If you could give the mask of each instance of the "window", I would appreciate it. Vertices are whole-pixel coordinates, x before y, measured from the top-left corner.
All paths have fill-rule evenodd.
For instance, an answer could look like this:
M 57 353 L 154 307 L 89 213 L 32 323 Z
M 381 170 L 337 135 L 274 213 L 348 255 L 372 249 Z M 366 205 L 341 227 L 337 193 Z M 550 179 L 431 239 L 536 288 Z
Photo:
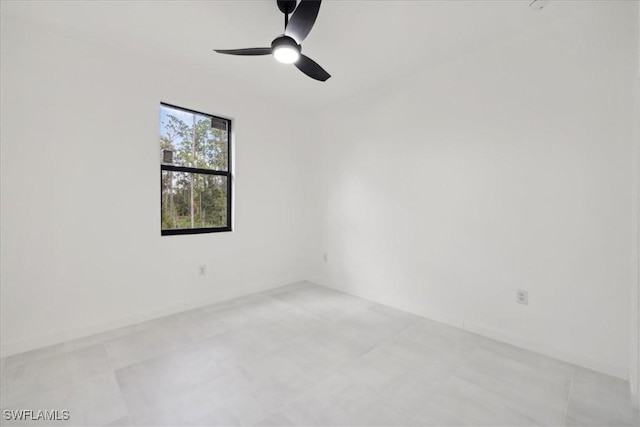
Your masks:
M 231 205 L 232 175 L 230 165 L 231 124 L 230 120 L 162 103 L 160 107 L 160 158 L 161 180 L 161 235 L 169 235 L 206 233 L 232 230 L 231 217 Z

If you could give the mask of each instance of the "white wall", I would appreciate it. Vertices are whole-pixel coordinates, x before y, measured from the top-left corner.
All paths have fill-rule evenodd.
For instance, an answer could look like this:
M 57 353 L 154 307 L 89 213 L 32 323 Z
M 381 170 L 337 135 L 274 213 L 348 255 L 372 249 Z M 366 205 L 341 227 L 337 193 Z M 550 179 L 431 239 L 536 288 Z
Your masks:
M 1 322 L 2 356 L 306 278 L 624 378 L 629 370 L 630 290 L 638 260 L 633 257 L 634 221 L 634 137 L 637 133 L 633 89 L 638 54 L 633 35 L 637 28 L 637 2 L 580 3 L 574 17 L 549 32 L 534 33 L 397 81 L 306 118 L 301 129 L 281 125 L 282 110 L 227 83 L 216 85 L 215 74 L 194 71 L 187 77 L 181 64 L 155 63 L 21 23 L 2 21 L 1 138 Z M 235 232 L 208 235 L 160 237 L 159 233 L 158 106 L 160 100 L 237 119 Z M 527 308 L 514 303 L 516 288 L 529 289 L 531 303 Z M 210 275 L 198 278 L 197 265 L 207 263 Z
M 281 113 L 295 119 L 296 113 L 249 96 L 223 79 L 179 64 L 149 62 L 24 23 L 2 19 L 1 188 L 1 331 L 3 356 L 220 300 L 300 280 L 304 277 L 300 261 L 302 220 L 299 214 L 304 187 L 299 178 L 301 149 L 295 129 L 281 126 Z M 160 196 L 158 142 L 160 101 L 235 118 L 235 232 L 185 236 L 160 236 Z M 197 272 L 199 264 L 208 264 L 208 276 L 199 277 Z
M 634 139 L 636 122 L 633 91 L 637 60 L 636 40 L 637 15 L 635 2 L 576 2 L 576 13 L 552 28 L 522 36 L 430 70 L 425 70 L 325 111 L 323 133 L 315 142 L 321 153 L 316 171 L 319 200 L 312 210 L 319 212 L 317 236 L 311 280 L 626 379 L 629 368 L 630 289 L 636 261 L 633 257 Z M 515 304 L 515 289 L 529 290 L 529 306 Z M 329 263 L 321 261 L 326 251 Z
M 636 97 L 636 108 L 635 112 L 636 122 L 636 150 L 635 157 L 636 161 L 635 170 L 635 180 L 636 185 L 635 192 L 635 208 L 634 215 L 636 219 L 635 224 L 635 233 L 636 238 L 634 250 L 636 261 L 635 276 L 632 284 L 631 301 L 631 320 L 630 341 L 631 345 L 630 360 L 630 385 L 632 397 L 632 402 L 635 408 L 640 408 L 640 320 L 639 316 L 640 308 L 640 6 L 637 10 L 638 21 L 637 32 L 637 48 L 638 52 L 637 75 L 636 83 L 634 92 Z

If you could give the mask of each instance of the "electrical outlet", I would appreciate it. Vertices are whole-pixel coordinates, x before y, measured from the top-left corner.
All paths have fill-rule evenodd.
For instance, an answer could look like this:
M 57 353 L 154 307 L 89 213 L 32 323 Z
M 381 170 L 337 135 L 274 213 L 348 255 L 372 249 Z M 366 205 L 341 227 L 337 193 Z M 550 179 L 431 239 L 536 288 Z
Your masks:
M 325 253 L 323 255 L 323 260 L 326 264 L 328 261 L 328 255 L 329 254 Z
M 517 290 L 516 295 L 516 302 L 520 304 L 527 305 L 528 305 L 528 291 L 524 290 Z
M 200 265 L 198 271 L 200 276 L 205 276 L 207 273 L 207 269 L 206 265 Z

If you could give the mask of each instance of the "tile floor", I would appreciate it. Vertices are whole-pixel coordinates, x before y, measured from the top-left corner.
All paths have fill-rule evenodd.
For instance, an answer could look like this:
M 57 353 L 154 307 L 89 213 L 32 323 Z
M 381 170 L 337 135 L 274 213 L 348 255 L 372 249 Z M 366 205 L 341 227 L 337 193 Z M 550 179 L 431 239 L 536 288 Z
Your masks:
M 139 425 L 255 425 L 259 426 L 320 425 L 511 425 L 587 425 L 598 426 L 639 425 L 639 412 L 630 408 L 628 383 L 374 303 L 308 283 L 300 283 L 8 358 L 2 361 L 0 405 L 3 425 L 25 425 L 4 420 L 4 409 L 67 409 L 71 420 L 46 423 L 37 420 L 34 425 L 91 425 L 114 426 Z

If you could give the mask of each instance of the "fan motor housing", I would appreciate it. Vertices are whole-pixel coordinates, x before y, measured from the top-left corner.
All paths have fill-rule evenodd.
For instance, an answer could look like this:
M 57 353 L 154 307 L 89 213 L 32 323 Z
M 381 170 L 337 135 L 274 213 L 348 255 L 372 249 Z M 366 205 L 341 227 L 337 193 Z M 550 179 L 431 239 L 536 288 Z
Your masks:
M 295 49 L 300 53 L 301 51 L 301 46 L 297 44 L 293 38 L 283 35 L 273 40 L 271 47 L 272 47 L 272 52 L 276 50 L 277 48 L 282 47 L 289 47 Z

